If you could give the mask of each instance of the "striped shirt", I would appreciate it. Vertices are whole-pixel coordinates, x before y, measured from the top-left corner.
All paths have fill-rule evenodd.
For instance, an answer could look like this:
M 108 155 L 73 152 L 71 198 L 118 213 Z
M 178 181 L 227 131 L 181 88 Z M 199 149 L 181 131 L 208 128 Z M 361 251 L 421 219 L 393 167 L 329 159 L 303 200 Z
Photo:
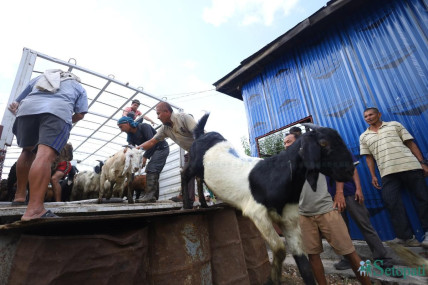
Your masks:
M 410 150 L 403 142 L 409 140 L 413 140 L 413 138 L 403 125 L 395 121 L 383 122 L 377 133 L 368 129 L 360 135 L 360 155 L 372 155 L 376 161 L 381 177 L 391 174 L 410 170 L 423 169 L 417 159 Z

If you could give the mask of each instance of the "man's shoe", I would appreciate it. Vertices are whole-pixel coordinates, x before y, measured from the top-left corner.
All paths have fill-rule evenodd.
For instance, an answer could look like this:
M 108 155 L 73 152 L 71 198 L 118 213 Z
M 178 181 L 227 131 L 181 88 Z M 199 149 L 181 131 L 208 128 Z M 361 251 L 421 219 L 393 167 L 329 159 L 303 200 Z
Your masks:
M 420 247 L 421 245 L 421 244 L 414 236 L 410 239 L 405 240 L 405 244 L 404 245 L 408 247 Z
M 338 262 L 339 263 L 334 264 L 334 267 L 338 270 L 344 270 L 351 269 L 351 266 L 347 259 L 343 259 Z
M 390 242 L 405 246 L 406 247 L 417 247 L 421 246 L 421 243 L 413 236 L 412 238 L 405 240 L 397 238 L 394 239 L 390 241 Z
M 428 248 L 428 231 L 426 232 L 425 233 L 425 237 L 423 241 L 421 242 L 421 246 L 425 248 Z

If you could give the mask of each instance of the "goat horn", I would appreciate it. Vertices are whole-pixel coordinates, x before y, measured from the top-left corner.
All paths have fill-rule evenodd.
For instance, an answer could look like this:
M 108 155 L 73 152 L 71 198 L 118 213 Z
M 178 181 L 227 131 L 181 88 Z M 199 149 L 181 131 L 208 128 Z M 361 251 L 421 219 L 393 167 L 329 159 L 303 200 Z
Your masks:
M 127 148 L 133 149 L 135 147 L 131 145 L 122 145 L 122 147 Z
M 310 128 L 314 130 L 322 128 L 321 126 L 316 125 L 312 123 L 302 123 L 301 125 L 305 126 L 306 127 Z

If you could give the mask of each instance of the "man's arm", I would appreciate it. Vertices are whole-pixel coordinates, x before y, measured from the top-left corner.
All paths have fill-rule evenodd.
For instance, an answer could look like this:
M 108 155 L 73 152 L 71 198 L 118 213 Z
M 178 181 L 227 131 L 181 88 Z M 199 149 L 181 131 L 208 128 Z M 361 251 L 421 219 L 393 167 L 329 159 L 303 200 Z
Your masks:
M 336 181 L 336 193 L 334 197 L 334 201 L 333 208 L 337 208 L 339 212 L 341 212 L 345 210 L 346 206 L 343 189 L 344 189 L 344 182 L 340 182 Z
M 372 155 L 367 154 L 366 156 L 366 160 L 372 179 L 372 184 L 375 188 L 380 189 L 381 189 L 381 187 L 378 182 L 375 171 L 375 163 L 374 159 Z
M 79 121 L 84 118 L 85 114 L 86 113 L 74 113 L 72 116 L 72 123 L 75 123 Z
M 153 138 L 149 140 L 138 146 L 137 145 L 137 149 L 138 149 L 148 150 L 155 146 L 158 142 L 155 138 Z
M 364 202 L 364 197 L 362 191 L 359 175 L 357 170 L 355 167 L 354 171 L 353 180 L 356 186 L 355 200 L 360 204 L 363 204 Z
M 404 141 L 404 143 L 410 150 L 412 153 L 418 160 L 420 162 L 424 160 L 423 156 L 420 150 L 416 144 L 413 140 L 408 140 Z M 428 166 L 422 163 L 421 163 L 424 173 L 425 176 L 428 176 Z

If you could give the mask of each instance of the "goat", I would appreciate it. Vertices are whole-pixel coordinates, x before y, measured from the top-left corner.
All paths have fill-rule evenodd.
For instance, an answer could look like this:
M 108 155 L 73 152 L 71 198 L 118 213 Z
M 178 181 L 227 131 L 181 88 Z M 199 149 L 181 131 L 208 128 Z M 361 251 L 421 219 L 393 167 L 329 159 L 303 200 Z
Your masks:
M 133 194 L 133 190 L 131 186 L 133 178 L 132 174 L 138 171 L 142 167 L 143 151 L 127 145 L 124 149 L 119 151 L 107 160 L 102 168 L 100 180 L 100 189 L 98 203 L 101 203 L 105 193 L 105 198 L 110 199 L 114 193 L 118 197 L 122 197 L 122 193 L 125 180 L 128 181 L 127 192 L 128 203 L 134 203 Z
M 132 190 L 132 192 L 135 192 L 136 199 L 139 199 L 141 195 L 142 192 L 145 193 L 146 185 L 146 176 L 145 174 L 143 175 L 135 175 L 131 184 Z M 127 188 L 128 185 L 128 181 L 125 182 L 125 187 L 123 188 Z
M 92 171 L 82 171 L 75 175 L 70 199 L 73 201 L 98 198 L 100 187 L 100 175 Z
M 195 140 L 191 146 L 189 164 L 182 170 L 183 207 L 187 209 L 191 208 L 188 197 L 187 184 L 191 177 L 196 176 L 204 181 L 207 186 L 218 198 L 242 211 L 242 213 L 253 221 L 272 250 L 274 258 L 268 283 L 280 284 L 282 265 L 286 255 L 285 246 L 274 228 L 273 223 L 277 223 L 281 228 L 306 284 L 315 284 L 309 263 L 302 249 L 300 227 L 298 221 L 298 204 L 303 185 L 306 179 L 316 192 L 316 183 L 320 172 L 331 177 L 337 181 L 348 181 L 352 179 L 354 168 L 351 156 L 345 144 L 337 132 L 333 129 L 320 127 L 310 124 L 313 130 L 304 134 L 289 148 L 277 155 L 264 159 L 244 156 L 240 156 L 229 142 L 221 135 L 215 132 L 204 133 L 204 127 L 208 118 L 209 114 L 204 114 L 193 131 Z M 205 200 L 200 187 L 198 187 L 201 206 L 207 207 Z

